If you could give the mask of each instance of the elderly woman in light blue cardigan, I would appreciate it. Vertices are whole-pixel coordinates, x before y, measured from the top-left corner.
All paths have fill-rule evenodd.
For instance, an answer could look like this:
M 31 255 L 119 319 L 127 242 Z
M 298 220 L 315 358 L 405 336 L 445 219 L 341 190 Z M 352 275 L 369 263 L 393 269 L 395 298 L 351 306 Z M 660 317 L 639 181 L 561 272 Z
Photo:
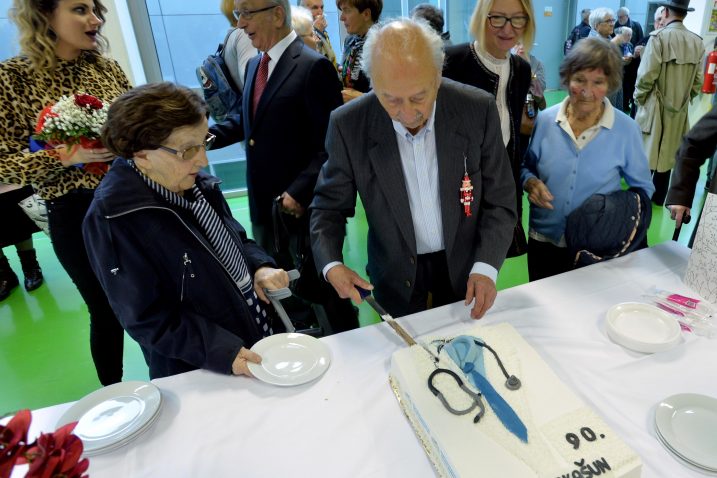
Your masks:
M 521 171 L 521 181 L 530 203 L 528 259 L 529 276 L 531 281 L 557 274 L 572 269 L 573 259 L 566 246 L 565 231 L 567 216 L 593 194 L 614 192 L 621 189 L 621 178 L 631 187 L 643 190 L 649 198 L 654 191 L 638 126 L 630 117 L 612 107 L 606 96 L 621 86 L 622 59 L 616 48 L 609 43 L 597 38 L 588 38 L 577 44 L 560 65 L 561 82 L 569 90 L 569 96 L 561 103 L 546 110 L 539 115 Z

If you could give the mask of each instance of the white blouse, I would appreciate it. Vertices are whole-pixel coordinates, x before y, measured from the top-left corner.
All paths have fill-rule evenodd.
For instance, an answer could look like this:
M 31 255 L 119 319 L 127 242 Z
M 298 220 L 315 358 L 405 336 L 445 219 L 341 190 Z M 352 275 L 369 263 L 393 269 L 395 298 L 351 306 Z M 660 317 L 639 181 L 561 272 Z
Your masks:
M 487 69 L 499 76 L 498 88 L 496 95 L 496 102 L 499 115 L 504 144 L 506 148 L 510 140 L 510 134 L 511 130 L 509 108 L 507 100 L 507 85 L 510 74 L 510 52 L 506 52 L 506 57 L 502 59 L 497 59 L 479 47 L 478 43 L 474 41 L 474 48 L 478 57 Z

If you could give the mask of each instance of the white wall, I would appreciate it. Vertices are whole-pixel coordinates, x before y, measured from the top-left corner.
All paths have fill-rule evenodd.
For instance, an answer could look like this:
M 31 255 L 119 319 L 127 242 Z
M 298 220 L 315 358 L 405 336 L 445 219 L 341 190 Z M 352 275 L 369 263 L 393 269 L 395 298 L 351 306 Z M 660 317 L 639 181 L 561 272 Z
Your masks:
M 108 55 L 117 60 L 134 86 L 146 83 L 145 75 L 134 31 L 128 9 L 126 0 L 105 0 L 104 4 L 108 9 L 106 16 L 106 22 L 103 31 L 109 42 L 110 48 Z
M 704 22 L 704 18 L 706 13 L 706 5 L 709 0 L 690 0 L 690 7 L 695 9 L 695 11 L 688 14 L 683 23 L 684 23 L 685 27 L 694 32 L 703 36 L 703 31 L 702 27 Z M 710 10 L 706 15 L 709 15 Z

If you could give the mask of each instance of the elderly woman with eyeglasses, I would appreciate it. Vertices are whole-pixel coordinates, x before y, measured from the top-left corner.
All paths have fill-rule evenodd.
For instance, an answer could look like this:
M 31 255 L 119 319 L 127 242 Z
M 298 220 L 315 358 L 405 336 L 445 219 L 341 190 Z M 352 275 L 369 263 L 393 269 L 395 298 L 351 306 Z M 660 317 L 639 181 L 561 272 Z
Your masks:
M 521 227 L 522 197 L 519 178 L 521 160 L 520 127 L 527 94 L 531 84 L 531 68 L 529 63 L 510 51 L 519 41 L 532 46 L 535 30 L 534 14 L 531 0 L 478 0 L 470 22 L 470 32 L 474 38 L 473 42 L 446 48 L 446 57 L 443 76 L 481 89 L 495 96 L 501 125 L 503 143 L 506 148 L 516 183 L 516 205 L 518 216 L 513 242 L 508 253 L 509 257 L 525 253 L 525 235 Z
M 598 38 L 586 38 L 573 47 L 560 65 L 559 72 L 562 86 L 567 88 L 569 95 L 563 102 L 545 110 L 538 117 L 522 169 L 522 186 L 527 193 L 530 206 L 528 257 L 529 280 L 533 281 L 571 270 L 574 266 L 576 257 L 570 250 L 566 238 L 566 228 L 569 215 L 595 194 L 607 195 L 621 190 L 623 178 L 631 189 L 641 194 L 649 209 L 649 199 L 654 191 L 638 125 L 634 120 L 610 104 L 606 96 L 621 86 L 622 66 L 621 55 L 615 46 Z M 613 231 L 602 231 L 601 234 L 610 235 Z
M 102 136 L 103 144 L 118 157 L 98 189 L 83 224 L 83 232 L 91 264 L 122 326 L 140 345 L 147 361 L 151 379 L 201 368 L 221 373 L 251 375 L 246 362 L 260 362 L 261 358 L 248 349 L 258 340 L 272 333 L 271 315 L 267 314 L 265 290 L 288 286 L 287 272 L 276 269 L 273 259 L 247 237 L 243 228 L 233 217 L 219 187 L 220 180 L 201 171 L 208 165 L 206 151 L 214 138 L 208 134 L 207 111 L 203 100 L 189 89 L 169 82 L 141 86 L 118 97 L 110 108 Z

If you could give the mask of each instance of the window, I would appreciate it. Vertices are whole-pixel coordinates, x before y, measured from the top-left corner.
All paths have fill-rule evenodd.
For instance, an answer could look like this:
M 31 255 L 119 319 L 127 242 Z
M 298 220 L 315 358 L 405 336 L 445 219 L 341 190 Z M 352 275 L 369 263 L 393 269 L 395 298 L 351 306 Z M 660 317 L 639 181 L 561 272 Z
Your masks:
M 8 12 L 12 4 L 12 0 L 0 0 L 0 61 L 4 60 L 17 55 L 19 52 L 19 46 L 17 40 L 17 32 L 15 27 L 8 17 Z
M 199 85 L 195 70 L 208 55 L 216 51 L 217 47 L 224 39 L 230 27 L 228 21 L 220 11 L 218 1 L 200 2 L 193 0 L 141 0 L 128 2 L 139 41 L 148 81 L 171 81 L 199 90 Z M 245 154 L 242 144 L 238 143 L 226 148 L 208 152 L 210 174 L 223 178 L 222 188 L 226 192 L 246 189 Z

